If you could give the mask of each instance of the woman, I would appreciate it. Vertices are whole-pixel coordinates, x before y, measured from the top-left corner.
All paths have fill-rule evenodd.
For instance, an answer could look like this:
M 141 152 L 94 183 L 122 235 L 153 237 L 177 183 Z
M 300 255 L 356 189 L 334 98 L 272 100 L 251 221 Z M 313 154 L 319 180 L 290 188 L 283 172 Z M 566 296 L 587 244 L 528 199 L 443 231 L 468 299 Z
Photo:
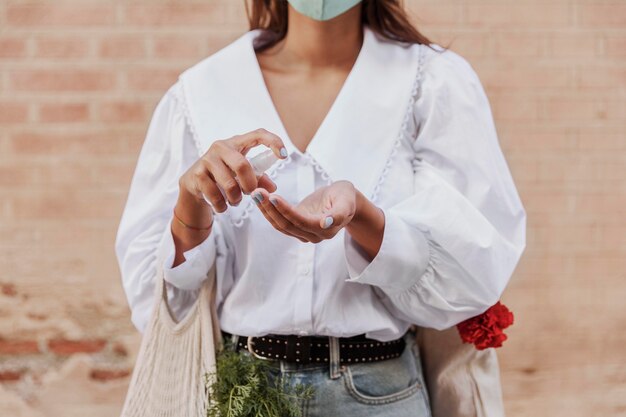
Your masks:
M 217 270 L 217 302 L 220 327 L 244 353 L 271 359 L 277 373 L 291 373 L 316 387 L 316 396 L 303 405 L 306 416 L 429 416 L 431 410 L 413 325 L 442 330 L 483 312 L 499 299 L 524 249 L 526 215 L 499 146 L 487 97 L 476 74 L 464 57 L 431 42 L 410 25 L 398 1 L 334 0 L 329 2 L 260 0 L 252 2 L 251 31 L 184 72 L 157 104 L 138 162 L 116 239 L 116 250 L 134 325 L 143 332 L 151 309 L 156 262 L 163 262 L 170 306 L 177 317 L 183 318 L 215 261 Z M 247 159 L 270 147 L 279 161 L 257 179 Z

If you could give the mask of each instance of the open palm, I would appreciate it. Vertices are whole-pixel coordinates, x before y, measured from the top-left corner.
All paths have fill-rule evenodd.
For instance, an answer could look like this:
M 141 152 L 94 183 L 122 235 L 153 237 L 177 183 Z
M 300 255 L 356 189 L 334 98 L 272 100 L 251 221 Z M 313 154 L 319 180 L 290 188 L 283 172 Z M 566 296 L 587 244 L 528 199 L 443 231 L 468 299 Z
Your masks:
M 252 193 L 253 197 L 259 193 L 262 197 L 261 201 L 256 204 L 264 215 L 276 229 L 286 234 L 297 238 L 304 242 L 318 243 L 322 240 L 331 238 L 342 228 L 351 221 L 356 209 L 356 190 L 351 182 L 342 180 L 316 190 L 297 204 L 292 205 L 279 195 L 275 193 L 271 194 L 263 188 L 258 188 Z

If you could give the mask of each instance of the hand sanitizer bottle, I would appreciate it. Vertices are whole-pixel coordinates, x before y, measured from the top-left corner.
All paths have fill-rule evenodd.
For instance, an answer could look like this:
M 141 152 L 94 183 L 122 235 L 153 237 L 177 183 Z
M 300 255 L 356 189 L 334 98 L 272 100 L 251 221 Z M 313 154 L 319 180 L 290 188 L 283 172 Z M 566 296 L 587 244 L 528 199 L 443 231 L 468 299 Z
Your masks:
M 257 179 L 279 159 L 270 148 L 251 158 L 247 158 L 252 166 L 255 173 Z M 226 195 L 223 189 L 218 185 L 218 188 L 222 194 L 224 198 L 224 200 L 228 202 Z M 212 205 L 205 195 L 203 194 L 204 199 L 212 208 Z M 237 176 L 233 178 L 239 183 Z M 250 193 L 242 191 L 246 195 Z
M 269 150 L 264 151 L 253 157 L 248 159 L 254 170 L 257 177 L 261 176 L 268 169 L 279 159 L 270 148 Z

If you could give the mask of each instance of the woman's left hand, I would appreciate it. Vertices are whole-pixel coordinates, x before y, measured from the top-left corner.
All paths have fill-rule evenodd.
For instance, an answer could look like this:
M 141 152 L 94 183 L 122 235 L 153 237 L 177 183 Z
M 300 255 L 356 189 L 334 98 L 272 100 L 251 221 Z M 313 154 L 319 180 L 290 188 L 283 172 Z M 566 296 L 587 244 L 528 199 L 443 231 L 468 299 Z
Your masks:
M 270 193 L 262 188 L 257 188 L 251 194 L 260 210 L 274 228 L 287 235 L 295 237 L 304 242 L 318 243 L 323 240 L 331 238 L 351 221 L 356 211 L 357 199 L 357 191 L 351 182 L 344 180 L 340 180 L 329 185 L 318 189 L 306 197 L 298 204 L 292 205 L 279 195 Z M 260 203 L 257 196 L 261 196 Z

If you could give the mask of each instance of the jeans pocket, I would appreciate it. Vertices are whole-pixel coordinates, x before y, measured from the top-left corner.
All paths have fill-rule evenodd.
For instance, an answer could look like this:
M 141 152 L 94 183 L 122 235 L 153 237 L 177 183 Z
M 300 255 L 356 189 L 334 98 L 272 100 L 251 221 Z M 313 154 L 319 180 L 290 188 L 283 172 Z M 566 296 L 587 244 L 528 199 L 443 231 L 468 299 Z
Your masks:
M 359 402 L 367 404 L 385 404 L 403 400 L 420 392 L 422 388 L 422 380 L 413 355 L 408 345 L 399 357 L 382 361 L 347 365 L 342 367 L 342 375 L 345 387 L 349 394 Z
M 408 339 L 408 346 L 409 346 L 417 367 L 418 367 L 419 371 L 419 377 L 423 387 L 422 392 L 423 390 L 424 397 L 428 407 L 430 409 L 431 406 L 429 389 L 427 384 L 423 369 L 424 369 L 420 349 L 417 338 L 417 333 L 413 332 L 414 333 L 410 333 L 410 339 Z

